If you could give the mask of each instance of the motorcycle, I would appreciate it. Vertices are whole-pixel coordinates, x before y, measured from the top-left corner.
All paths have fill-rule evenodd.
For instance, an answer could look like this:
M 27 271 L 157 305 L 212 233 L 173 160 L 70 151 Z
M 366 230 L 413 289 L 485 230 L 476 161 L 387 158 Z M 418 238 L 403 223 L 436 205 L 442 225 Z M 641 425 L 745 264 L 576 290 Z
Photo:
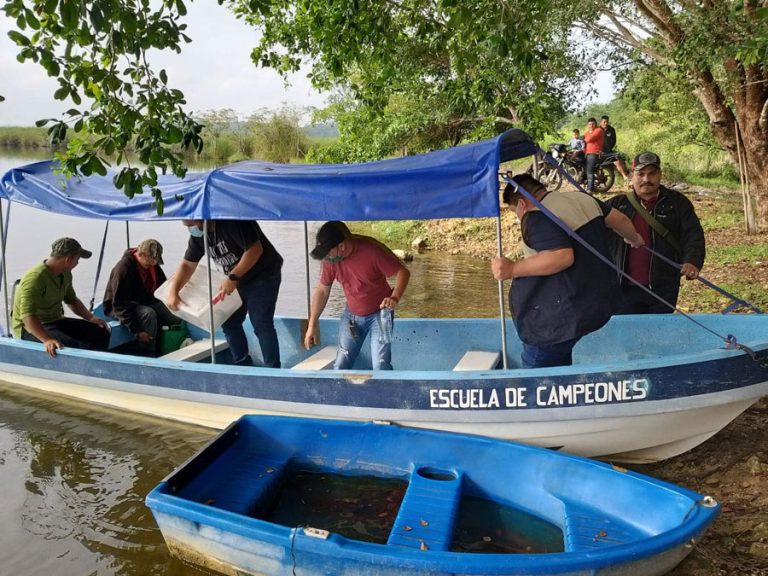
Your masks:
M 537 164 L 539 181 L 546 186 L 548 191 L 558 190 L 563 184 L 563 170 L 567 173 L 586 190 L 587 178 L 584 154 L 568 149 L 566 144 L 549 144 L 549 154 L 555 161 L 557 167 L 543 160 L 539 160 Z M 625 155 L 618 152 L 601 154 L 594 173 L 594 191 L 598 193 L 608 193 L 615 181 L 616 169 L 614 164 L 617 160 L 624 162 L 626 159 Z

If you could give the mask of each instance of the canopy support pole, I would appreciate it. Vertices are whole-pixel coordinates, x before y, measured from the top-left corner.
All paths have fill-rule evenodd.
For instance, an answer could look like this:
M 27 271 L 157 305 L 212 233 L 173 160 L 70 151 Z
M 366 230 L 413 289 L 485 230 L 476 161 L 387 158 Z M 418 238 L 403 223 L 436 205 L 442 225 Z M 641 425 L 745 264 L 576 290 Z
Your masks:
M 307 318 L 308 320 L 311 312 L 310 277 L 309 252 L 309 248 L 308 225 L 307 221 L 304 221 L 303 231 L 304 229 L 305 265 L 306 291 L 306 301 Z
M 499 302 L 501 331 L 502 353 L 503 369 L 508 369 L 507 346 L 506 324 L 505 319 L 504 292 L 503 280 L 498 281 Z M 500 212 L 497 218 L 497 254 L 500 258 L 502 255 L 501 217 Z
M 5 328 L 3 336 L 7 337 L 11 336 L 10 315 L 7 280 L 6 253 L 6 232 L 3 218 L 2 205 L 2 201 L 0 201 L 0 248 L 2 259 L 2 264 L 1 271 L 3 283 L 4 306 L 5 316 Z M 9 202 L 9 213 L 10 211 L 10 200 Z
M 208 220 L 203 220 L 203 231 L 204 249 L 206 256 L 208 279 L 209 324 L 210 340 L 210 350 L 211 364 L 216 364 L 215 351 L 214 318 L 213 310 L 212 277 L 211 259 L 209 250 L 208 231 Z
M 130 249 L 131 247 L 130 240 L 130 236 L 129 221 L 125 221 L 126 226 L 125 230 L 126 234 L 126 249 Z
M 100 250 L 94 282 L 92 296 L 89 305 L 89 311 L 93 312 L 95 304 L 95 299 L 103 261 L 108 233 L 110 220 L 107 220 L 104 231 L 103 238 Z

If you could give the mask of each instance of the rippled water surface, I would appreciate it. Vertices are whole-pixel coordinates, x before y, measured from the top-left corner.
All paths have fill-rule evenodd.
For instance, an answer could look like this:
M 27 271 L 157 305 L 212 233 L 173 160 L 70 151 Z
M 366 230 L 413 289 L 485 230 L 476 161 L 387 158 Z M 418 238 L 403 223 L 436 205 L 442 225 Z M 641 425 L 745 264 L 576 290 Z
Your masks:
M 197 573 L 170 557 L 149 510 L 143 503 L 145 495 L 168 473 L 201 447 L 215 433 L 210 430 L 131 415 L 18 390 L 0 383 L 0 484 L 3 488 L 0 523 L 3 527 L 0 548 L 0 574 L 25 576 L 140 575 L 177 575 Z

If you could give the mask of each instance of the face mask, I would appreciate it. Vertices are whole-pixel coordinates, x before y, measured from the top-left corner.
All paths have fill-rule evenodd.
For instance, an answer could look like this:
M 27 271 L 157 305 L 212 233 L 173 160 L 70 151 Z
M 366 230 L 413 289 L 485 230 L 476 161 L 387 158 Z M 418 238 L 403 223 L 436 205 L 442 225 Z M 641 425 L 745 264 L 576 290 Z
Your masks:
M 343 258 L 340 254 L 335 256 L 328 256 L 325 258 L 328 262 L 332 264 L 339 263 L 342 259 Z
M 188 229 L 189 233 L 192 237 L 199 238 L 203 237 L 203 230 L 196 226 L 188 226 Z

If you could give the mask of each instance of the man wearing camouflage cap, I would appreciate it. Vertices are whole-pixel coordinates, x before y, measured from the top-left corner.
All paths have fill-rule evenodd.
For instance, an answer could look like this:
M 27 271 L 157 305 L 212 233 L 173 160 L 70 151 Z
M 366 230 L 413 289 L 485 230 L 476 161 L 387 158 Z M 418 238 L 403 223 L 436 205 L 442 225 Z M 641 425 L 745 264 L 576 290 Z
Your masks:
M 13 308 L 13 331 L 16 338 L 42 343 L 50 356 L 55 356 L 58 349 L 66 347 L 107 350 L 110 336 L 106 322 L 92 314 L 77 296 L 73 288 L 72 271 L 79 263 L 81 258 L 90 258 L 93 253 L 82 248 L 77 240 L 70 238 L 59 238 L 52 245 L 50 257 L 26 272 L 23 276 L 16 291 Z M 80 318 L 65 318 L 62 303 L 66 303 L 70 310 Z
M 149 356 L 158 356 L 158 331 L 161 326 L 169 326 L 178 324 L 182 321 L 171 313 L 162 301 L 154 297 L 155 290 L 166 281 L 166 277 L 160 265 L 163 264 L 163 246 L 155 239 L 145 239 L 137 247 L 126 250 L 120 260 L 111 271 L 103 301 L 103 309 L 106 314 L 118 320 L 134 334 L 142 353 Z

